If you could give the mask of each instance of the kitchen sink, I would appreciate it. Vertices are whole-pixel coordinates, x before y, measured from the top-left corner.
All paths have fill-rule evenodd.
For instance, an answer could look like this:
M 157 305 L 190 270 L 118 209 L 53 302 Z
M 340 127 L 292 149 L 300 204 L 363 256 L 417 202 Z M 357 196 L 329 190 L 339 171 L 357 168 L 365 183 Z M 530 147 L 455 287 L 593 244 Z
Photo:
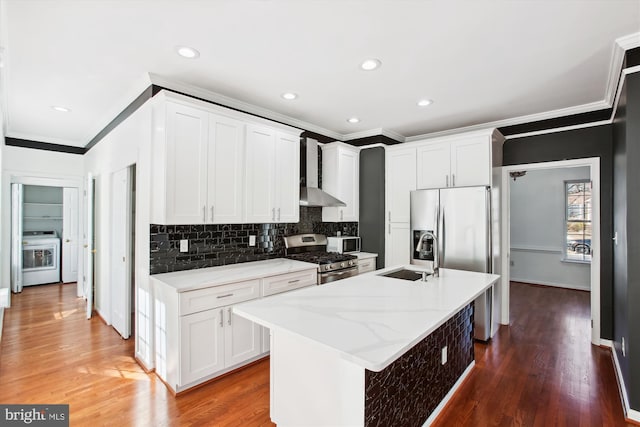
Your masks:
M 380 276 L 398 279 L 413 281 L 420 280 L 422 277 L 422 271 L 411 270 L 407 269 L 401 269 L 382 274 L 379 274 Z M 427 271 L 427 275 L 430 276 L 433 274 L 428 272 Z

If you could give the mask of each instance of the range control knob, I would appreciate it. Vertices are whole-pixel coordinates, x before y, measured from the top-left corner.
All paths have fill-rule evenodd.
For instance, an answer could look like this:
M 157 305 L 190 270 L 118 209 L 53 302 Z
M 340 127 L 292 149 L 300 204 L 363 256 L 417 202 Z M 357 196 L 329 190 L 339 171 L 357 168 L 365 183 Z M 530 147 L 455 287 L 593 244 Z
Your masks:
M 348 263 L 351 267 L 353 265 L 353 261 L 350 260 Z
M 345 267 L 345 263 L 343 262 L 339 265 L 344 268 Z
M 326 270 L 330 270 L 331 269 L 331 265 L 327 265 L 325 268 Z

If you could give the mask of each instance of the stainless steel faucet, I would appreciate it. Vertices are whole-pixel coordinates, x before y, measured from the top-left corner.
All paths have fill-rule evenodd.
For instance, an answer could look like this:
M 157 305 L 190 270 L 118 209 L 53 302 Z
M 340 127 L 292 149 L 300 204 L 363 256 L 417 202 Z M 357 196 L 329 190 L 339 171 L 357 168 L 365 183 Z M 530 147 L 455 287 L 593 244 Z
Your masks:
M 417 252 L 421 252 L 423 247 L 423 242 L 425 238 L 429 238 L 433 239 L 433 259 L 434 257 L 433 266 L 433 277 L 439 277 L 439 260 L 438 243 L 437 238 L 433 232 L 429 231 L 425 231 L 420 237 L 417 244 L 415 251 Z

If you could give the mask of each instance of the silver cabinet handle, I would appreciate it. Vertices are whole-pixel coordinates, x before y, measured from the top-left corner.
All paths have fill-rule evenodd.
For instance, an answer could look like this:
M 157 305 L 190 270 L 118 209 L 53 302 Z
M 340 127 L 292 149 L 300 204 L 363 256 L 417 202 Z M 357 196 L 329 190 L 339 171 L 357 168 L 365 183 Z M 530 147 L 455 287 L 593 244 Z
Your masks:
M 275 221 L 275 208 L 272 208 L 272 221 Z
M 388 224 L 388 234 L 391 234 L 391 224 Z
M 357 266 L 362 267 L 367 267 L 371 265 L 370 263 L 365 263 L 367 264 L 360 264 Z
M 229 293 L 230 294 L 221 295 L 217 295 L 219 296 L 215 297 L 219 299 L 229 297 L 234 295 L 233 293 Z
M 388 221 L 391 222 L 391 211 L 388 211 Z
M 220 327 L 223 327 L 224 326 L 223 323 L 224 312 L 223 309 L 220 309 Z
M 277 220 L 280 221 L 281 217 L 281 209 L 279 208 L 277 208 Z
M 299 279 L 295 279 L 297 280 L 291 280 L 287 282 L 290 284 L 296 283 L 300 281 Z
M 450 176 L 446 175 L 446 187 L 449 187 L 449 177 Z
M 206 222 L 206 206 L 203 206 L 203 222 Z
M 341 208 L 340 213 L 340 219 L 342 222 L 343 218 L 343 211 Z
M 455 187 L 455 174 L 452 174 L 452 187 Z
M 228 325 L 231 325 L 232 323 L 232 314 L 231 310 L 232 310 L 230 306 L 228 309 Z
M 214 206 L 212 205 L 210 209 L 211 213 L 211 222 L 215 221 L 214 220 Z

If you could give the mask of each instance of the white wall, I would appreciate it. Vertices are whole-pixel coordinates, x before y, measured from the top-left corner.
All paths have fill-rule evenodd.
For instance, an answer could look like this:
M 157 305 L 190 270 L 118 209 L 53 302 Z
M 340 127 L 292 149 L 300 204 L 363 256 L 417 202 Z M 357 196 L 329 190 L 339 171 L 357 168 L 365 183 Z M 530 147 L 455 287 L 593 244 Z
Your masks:
M 590 167 L 569 168 L 537 170 L 528 171 L 525 176 L 510 181 L 511 255 L 510 259 L 512 264 L 510 268 L 511 280 L 538 284 L 590 290 L 590 264 L 563 262 L 563 252 L 565 244 L 565 219 L 564 180 L 590 179 Z
M 135 332 L 136 346 L 136 355 L 141 362 L 148 367 L 153 367 L 151 348 L 152 341 L 146 325 L 147 318 L 140 320 L 140 311 L 152 306 L 146 299 L 151 295 L 149 288 L 149 208 L 151 200 L 150 179 L 151 173 L 150 166 L 151 129 L 151 104 L 150 100 L 111 132 L 85 155 L 85 174 L 93 174 L 96 178 L 96 257 L 95 308 L 107 323 L 111 323 L 111 284 L 110 269 L 111 211 L 110 207 L 112 174 L 131 165 L 136 163 L 136 207 L 135 272 L 136 299 L 137 309 Z M 141 305 L 140 298 L 145 299 Z
M 2 242 L 0 251 L 1 257 L 1 267 L 0 288 L 10 288 L 11 209 L 10 194 L 12 182 L 23 182 L 35 185 L 51 185 L 61 187 L 66 187 L 78 186 L 81 192 L 83 188 L 83 156 L 79 155 L 9 146 L 3 144 L 2 151 L 2 183 L 0 193 L 0 217 Z

